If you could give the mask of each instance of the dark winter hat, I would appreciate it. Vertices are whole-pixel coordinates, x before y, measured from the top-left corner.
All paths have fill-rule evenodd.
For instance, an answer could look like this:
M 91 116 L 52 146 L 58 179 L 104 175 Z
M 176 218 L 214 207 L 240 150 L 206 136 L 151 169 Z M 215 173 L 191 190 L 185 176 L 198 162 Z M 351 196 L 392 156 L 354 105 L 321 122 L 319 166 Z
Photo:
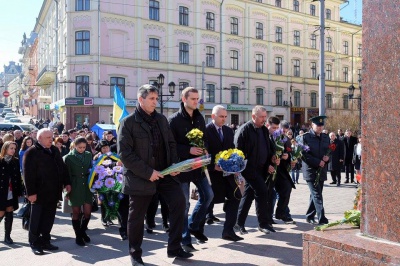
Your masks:
M 105 140 L 101 140 L 96 146 L 96 151 L 101 152 L 101 148 L 106 146 L 110 146 L 108 142 Z
M 318 116 L 314 117 L 310 118 L 310 119 L 312 122 L 313 123 L 319 126 L 323 126 L 325 122 L 325 119 L 328 117 L 324 116 Z

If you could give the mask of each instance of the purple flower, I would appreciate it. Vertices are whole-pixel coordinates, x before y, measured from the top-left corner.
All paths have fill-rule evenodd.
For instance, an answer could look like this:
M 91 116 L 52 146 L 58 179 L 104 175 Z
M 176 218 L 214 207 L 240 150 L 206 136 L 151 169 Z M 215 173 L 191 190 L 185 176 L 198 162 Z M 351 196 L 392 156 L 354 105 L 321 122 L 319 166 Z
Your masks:
M 95 172 L 100 174 L 101 173 L 105 171 L 105 170 L 104 166 L 100 165 L 96 165 L 98 166 L 95 166 Z
M 115 166 L 114 165 L 113 169 L 115 173 L 121 173 L 123 169 L 122 166 L 117 166 L 119 165 Z
M 105 198 L 103 194 L 99 194 L 98 198 L 99 198 L 100 201 L 104 201 Z
M 119 193 L 118 195 L 118 199 L 121 200 L 124 198 L 124 194 L 123 193 Z
M 123 175 L 122 174 L 118 174 L 117 177 L 117 181 L 120 183 L 124 182 L 123 181 Z
M 103 185 L 103 182 L 100 180 L 96 180 L 92 186 L 92 188 L 96 189 L 100 189 Z
M 115 173 L 114 172 L 112 169 L 108 168 L 106 168 L 105 171 L 107 176 L 111 176 Z
M 111 165 L 112 164 L 112 160 L 108 159 L 106 161 L 105 159 L 102 163 L 102 165 L 107 166 Z
M 99 180 L 103 180 L 107 175 L 105 171 L 102 172 L 98 174 L 98 178 Z
M 105 181 L 105 185 L 107 188 L 111 188 L 114 187 L 115 183 L 115 179 L 111 178 L 107 178 Z
M 107 204 L 111 207 L 114 207 L 115 206 L 115 202 L 113 201 L 111 201 Z

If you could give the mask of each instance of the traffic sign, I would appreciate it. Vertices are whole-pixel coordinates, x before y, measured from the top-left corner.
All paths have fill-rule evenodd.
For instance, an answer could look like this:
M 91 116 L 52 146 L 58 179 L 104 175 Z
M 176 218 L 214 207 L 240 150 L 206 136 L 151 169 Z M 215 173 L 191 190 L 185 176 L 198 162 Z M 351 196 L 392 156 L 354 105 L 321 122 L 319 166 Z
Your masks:
M 199 102 L 201 105 L 204 104 L 204 100 L 202 99 L 200 99 Z
M 44 109 L 46 110 L 50 110 L 50 104 L 45 104 L 44 108 L 45 107 Z
M 199 108 L 199 112 L 200 110 L 202 112 L 204 109 L 204 104 L 200 104 Z
M 8 98 L 10 94 L 9 91 L 4 91 L 3 94 L 3 96 L 7 98 L 7 96 Z

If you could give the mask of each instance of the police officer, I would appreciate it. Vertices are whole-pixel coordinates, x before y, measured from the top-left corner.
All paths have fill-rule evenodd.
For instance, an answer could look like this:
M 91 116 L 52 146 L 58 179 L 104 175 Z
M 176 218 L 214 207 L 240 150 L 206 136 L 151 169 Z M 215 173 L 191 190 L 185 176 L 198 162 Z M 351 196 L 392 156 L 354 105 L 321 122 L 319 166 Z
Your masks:
M 304 134 L 299 138 L 299 142 L 309 146 L 310 148 L 308 152 L 303 152 L 302 170 L 305 181 L 306 181 L 310 191 L 310 200 L 308 209 L 306 215 L 306 222 L 313 224 L 327 224 L 328 220 L 325 216 L 322 193 L 324 182 L 327 178 L 327 167 L 329 160 L 329 156 L 326 156 L 329 148 L 330 140 L 328 135 L 322 133 L 324 126 L 324 120 L 328 117 L 324 116 L 318 116 L 310 119 L 312 123 L 312 127 L 309 132 Z M 320 172 L 319 182 L 315 183 L 318 173 Z M 314 219 L 317 214 L 317 220 Z

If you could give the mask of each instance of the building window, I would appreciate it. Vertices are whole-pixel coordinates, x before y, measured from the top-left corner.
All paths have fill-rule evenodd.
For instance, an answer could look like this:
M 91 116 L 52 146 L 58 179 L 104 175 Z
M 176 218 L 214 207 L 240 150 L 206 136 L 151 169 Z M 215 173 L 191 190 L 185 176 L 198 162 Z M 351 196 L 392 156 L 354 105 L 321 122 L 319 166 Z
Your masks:
M 263 25 L 262 23 L 256 22 L 256 38 L 259 39 L 263 39 Z
M 237 114 L 231 114 L 231 124 L 238 125 L 239 125 L 239 115 Z M 262 0 L 257 0 L 260 1 Z
M 292 62 L 294 63 L 293 65 L 294 69 L 293 67 L 293 75 L 296 77 L 300 77 L 300 60 L 297 59 Z
M 238 70 L 238 51 L 234 50 L 232 50 L 230 51 L 231 57 L 231 69 L 236 70 Z
M 215 85 L 213 84 L 207 84 L 206 87 L 206 102 L 214 103 L 215 101 Z
M 343 70 L 343 78 L 344 82 L 348 82 L 348 77 L 349 75 L 348 71 L 348 67 L 344 67 Z
M 282 70 L 283 63 L 283 59 L 280 57 L 276 57 L 275 62 L 275 74 L 280 75 L 284 74 L 283 73 L 283 68 Z
M 179 24 L 181 25 L 188 26 L 189 13 L 189 9 L 187 7 L 181 6 L 179 8 Z
M 276 106 L 282 106 L 283 104 L 283 91 L 281 90 L 276 90 Z
M 312 49 L 316 49 L 316 34 L 311 34 L 310 38 L 311 42 L 311 47 Z
M 149 19 L 151 20 L 155 20 L 159 21 L 159 2 L 154 0 L 150 0 L 149 3 Z
M 300 31 L 295 30 L 294 33 L 294 45 L 296 46 L 300 46 Z
M 327 51 L 332 52 L 332 39 L 331 37 L 327 37 L 326 40 L 326 49 Z
M 215 67 L 215 48 L 210 46 L 207 46 L 206 49 L 206 66 L 209 67 Z
M 179 96 L 181 99 L 182 93 L 182 91 L 187 87 L 189 87 L 189 83 L 187 82 L 179 82 Z
M 362 69 L 358 69 L 357 72 L 358 79 L 356 80 L 361 80 L 361 77 Z M 353 73 L 352 74 L 353 76 Z
M 343 109 L 348 109 L 349 107 L 348 100 L 348 96 L 349 95 L 345 94 L 343 96 Z
M 150 38 L 149 41 L 149 60 L 158 61 L 159 61 L 159 40 L 154 38 Z
M 206 15 L 206 29 L 209 30 L 213 30 L 214 32 L 215 28 L 215 14 L 211 12 L 207 12 Z
M 295 91 L 294 94 L 294 105 L 295 107 L 299 107 L 300 105 L 300 95 L 301 95 L 299 91 Z
M 75 3 L 75 11 L 85 11 L 90 10 L 90 0 L 76 0 Z
M 317 77 L 317 63 L 315 62 L 311 62 L 311 78 L 312 78 L 316 79 Z
M 281 43 L 282 43 L 282 28 L 280 27 L 276 27 L 276 35 L 275 33 L 276 37 L 276 42 Z
M 232 17 L 230 18 L 231 24 L 231 34 L 236 35 L 238 35 L 238 18 Z
M 117 85 L 123 95 L 125 95 L 125 78 L 117 77 L 111 77 L 110 80 L 110 98 L 113 98 L 114 96 L 114 86 Z
M 263 55 L 261 54 L 256 54 L 256 72 L 263 73 Z
M 328 64 L 326 66 L 326 80 L 332 80 L 332 65 Z
M 86 55 L 90 54 L 90 32 L 88 31 L 77 31 L 75 34 L 75 54 L 78 55 Z
M 239 88 L 236 86 L 232 86 L 231 89 L 231 103 L 236 104 L 238 104 L 238 98 L 239 94 L 238 96 Z
M 282 1 L 280 0 L 275 0 L 275 6 L 277 7 L 281 7 Z
M 189 45 L 186 43 L 180 42 L 179 45 L 179 63 L 182 64 L 189 64 Z
M 316 6 L 313 4 L 311 4 L 310 7 L 310 15 L 315 16 L 316 16 Z
M 294 0 L 293 3 L 293 10 L 297 12 L 299 12 L 299 1 L 298 0 Z
M 264 96 L 263 88 L 256 88 L 256 104 L 259 105 L 263 105 L 264 103 L 263 94 Z
M 358 56 L 361 57 L 362 55 L 362 44 L 358 44 Z
M 89 76 L 76 76 L 76 97 L 89 97 Z
M 349 51 L 348 50 L 349 46 L 348 41 L 344 41 L 343 44 L 343 49 L 344 47 L 343 51 L 344 49 L 344 54 L 348 55 Z
M 330 9 L 326 9 L 326 19 L 332 20 L 331 19 L 331 10 Z
M 317 94 L 314 92 L 313 91 L 310 95 L 311 101 L 311 107 L 316 107 L 317 105 Z
M 326 107 L 328 108 L 332 108 L 332 94 L 326 94 Z

